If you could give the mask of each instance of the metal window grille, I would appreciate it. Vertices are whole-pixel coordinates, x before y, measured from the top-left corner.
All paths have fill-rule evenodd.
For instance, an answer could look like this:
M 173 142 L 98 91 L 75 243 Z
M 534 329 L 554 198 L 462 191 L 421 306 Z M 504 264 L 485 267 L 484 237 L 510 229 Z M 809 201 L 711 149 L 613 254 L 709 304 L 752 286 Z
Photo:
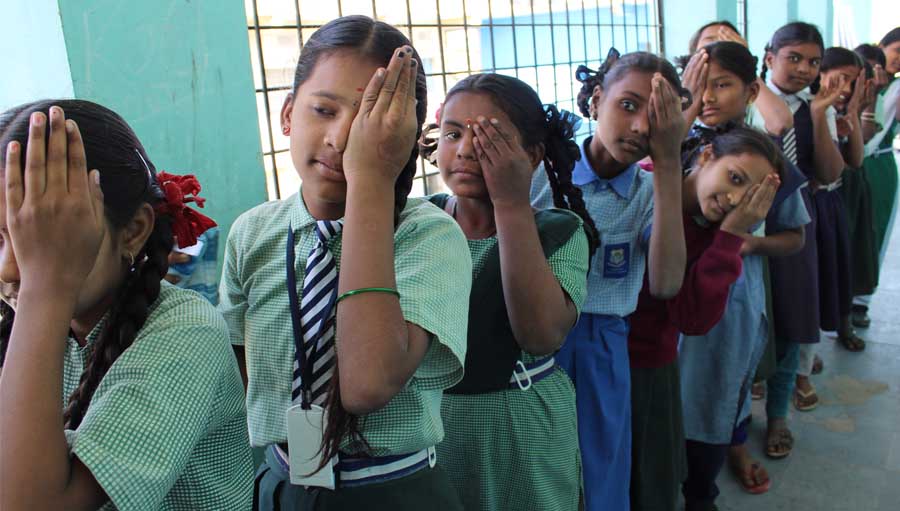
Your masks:
M 473 73 L 494 72 L 515 76 L 531 85 L 545 103 L 556 103 L 560 108 L 577 112 L 575 101 L 580 85 L 573 77 L 578 64 L 599 67 L 608 49 L 614 46 L 623 53 L 638 50 L 657 52 L 661 50 L 661 27 L 658 0 L 246 0 L 246 10 L 265 168 L 269 197 L 273 199 L 288 195 L 298 188 L 299 181 L 290 158 L 288 137 L 281 135 L 279 116 L 284 99 L 290 90 L 300 49 L 315 30 L 327 21 L 343 15 L 362 14 L 390 23 L 407 35 L 421 56 L 427 76 L 429 119 L 433 118 L 447 91 L 457 82 Z M 438 170 L 421 157 L 412 195 L 435 193 L 444 189 Z M 593 130 L 592 122 L 583 122 L 579 134 L 582 138 Z
M 747 0 L 736 0 L 737 12 L 737 27 L 742 35 L 746 38 L 748 33 L 747 30 Z

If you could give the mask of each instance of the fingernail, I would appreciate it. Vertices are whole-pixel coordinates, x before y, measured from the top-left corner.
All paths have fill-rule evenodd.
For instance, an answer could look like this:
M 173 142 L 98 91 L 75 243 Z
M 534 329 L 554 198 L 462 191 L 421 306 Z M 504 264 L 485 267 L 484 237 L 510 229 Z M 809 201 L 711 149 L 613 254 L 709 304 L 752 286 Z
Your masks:
M 380 68 L 376 73 L 376 74 L 378 78 L 382 78 L 384 76 L 385 72 L 386 71 L 382 68 Z
M 17 141 L 13 141 L 9 143 L 8 148 L 9 153 L 14 154 L 18 153 L 20 146 L 18 142 Z
M 405 52 L 402 50 L 401 49 L 398 53 L 398 56 L 402 58 L 403 57 L 405 56 Z
M 498 125 L 499 124 L 499 120 L 495 118 L 491 118 L 490 122 L 494 125 Z
M 68 134 L 74 133 L 75 129 L 75 124 L 73 120 L 68 119 L 65 124 L 65 128 Z
M 99 170 L 95 170 L 93 171 L 92 172 L 92 177 L 95 184 L 100 185 L 100 175 Z
M 411 67 L 416 67 L 418 65 L 418 61 L 414 59 L 411 59 L 411 64 L 410 62 Z
M 31 123 L 35 126 L 41 126 L 43 123 L 43 116 L 40 112 L 36 112 L 32 114 L 31 119 Z
M 483 123 L 486 122 L 486 118 L 483 116 L 478 116 L 477 119 L 479 123 Z

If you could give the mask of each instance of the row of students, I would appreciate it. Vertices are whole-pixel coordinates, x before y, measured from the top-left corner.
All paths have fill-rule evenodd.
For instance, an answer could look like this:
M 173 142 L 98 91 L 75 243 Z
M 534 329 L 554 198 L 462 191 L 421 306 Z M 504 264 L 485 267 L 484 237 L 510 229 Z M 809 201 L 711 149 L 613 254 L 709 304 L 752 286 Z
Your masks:
M 425 78 L 419 57 L 399 30 L 364 17 L 350 16 L 326 24 L 306 42 L 280 120 L 303 184 L 296 195 L 251 209 L 235 222 L 227 242 L 220 308 L 225 324 L 199 297 L 163 283 L 173 228 L 189 233 L 192 222 L 177 178 L 157 172 L 125 122 L 100 106 L 80 101 L 27 104 L 0 118 L 4 155 L 3 299 L 17 311 L 4 310 L 2 396 L 4 509 L 43 507 L 145 509 L 422 509 L 578 509 L 674 507 L 686 464 L 688 509 L 709 509 L 715 497 L 714 480 L 729 442 L 682 433 L 682 403 L 698 397 L 677 389 L 728 378 L 727 412 L 714 405 L 708 415 L 727 433 L 740 424 L 752 366 L 717 375 L 689 361 L 734 357 L 712 330 L 726 318 L 725 330 L 749 323 L 757 336 L 761 257 L 799 251 L 798 231 L 807 221 L 799 178 L 766 134 L 738 125 L 761 86 L 747 71 L 753 58 L 735 41 L 703 47 L 681 81 L 670 63 L 648 53 L 610 54 L 599 71 L 579 68 L 579 106 L 598 128 L 579 148 L 571 115 L 546 106 L 522 81 L 497 75 L 475 75 L 454 86 L 441 110 L 436 146 L 421 136 L 425 112 Z M 792 33 L 774 37 L 765 62 L 772 71 L 771 95 L 759 104 L 765 127 L 791 124 L 772 97 L 794 95 L 815 79 L 815 37 Z M 801 170 L 826 182 L 833 174 L 815 174 L 812 145 L 828 138 L 828 108 L 841 90 L 834 82 L 814 101 L 808 119 L 792 115 L 796 135 L 782 142 L 788 154 L 795 139 Z M 408 199 L 421 138 L 453 194 Z M 266 448 L 266 459 L 252 478 L 249 445 Z M 734 289 L 746 278 L 746 314 Z M 678 332 L 700 337 L 685 337 L 681 360 L 676 362 Z M 770 436 L 781 439 L 785 430 L 770 418 Z M 758 337 L 750 340 L 751 361 L 760 352 Z M 750 235 L 766 218 L 766 237 Z M 681 146 L 693 118 L 700 117 L 691 137 Z M 652 174 L 636 164 L 649 155 Z M 50 456 L 28 456 L 48 444 Z M 227 353 L 229 336 L 238 362 Z M 238 374 L 246 385 L 246 410 Z

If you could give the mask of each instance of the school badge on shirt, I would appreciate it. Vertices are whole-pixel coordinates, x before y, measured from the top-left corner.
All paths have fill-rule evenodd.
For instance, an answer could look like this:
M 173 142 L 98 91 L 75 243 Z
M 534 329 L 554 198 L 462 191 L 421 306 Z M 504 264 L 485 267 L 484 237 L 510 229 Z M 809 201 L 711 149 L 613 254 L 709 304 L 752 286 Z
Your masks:
M 630 250 L 630 243 L 609 244 L 604 247 L 604 267 L 603 274 L 604 278 L 623 278 L 627 275 L 629 270 Z

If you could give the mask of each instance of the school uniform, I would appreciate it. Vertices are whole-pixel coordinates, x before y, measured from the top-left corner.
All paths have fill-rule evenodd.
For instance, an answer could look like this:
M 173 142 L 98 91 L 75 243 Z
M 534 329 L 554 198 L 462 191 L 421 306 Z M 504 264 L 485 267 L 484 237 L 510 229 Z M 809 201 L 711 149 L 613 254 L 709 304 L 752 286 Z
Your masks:
M 897 163 L 893 151 L 893 140 L 900 131 L 900 122 L 897 121 L 896 116 L 900 94 L 900 80 L 894 79 L 890 85 L 878 96 L 876 106 L 876 117 L 885 127 L 866 144 L 866 157 L 864 161 L 864 172 L 871 186 L 872 194 L 873 218 L 875 229 L 875 247 L 880 265 L 883 260 L 888 244 L 896 211 L 898 187 Z
M 649 234 L 653 213 L 652 175 L 634 164 L 612 179 L 601 179 L 591 167 L 586 152 L 591 138 L 581 144 L 581 157 L 573 171 L 572 182 L 582 190 L 588 213 L 595 219 L 600 239 L 600 247 L 592 259 L 587 281 L 587 294 L 581 316 L 556 356 L 557 363 L 567 372 L 575 385 L 579 440 L 582 456 L 586 510 L 628 510 L 631 466 L 631 420 L 630 371 L 627 348 L 628 316 L 635 310 L 645 271 Z M 539 209 L 552 206 L 552 194 L 544 172 L 538 171 L 532 183 L 532 205 Z
M 840 191 L 845 207 L 845 211 L 848 227 L 848 237 L 853 250 L 851 254 L 851 289 L 854 297 L 873 294 L 878 282 L 879 267 L 875 239 L 875 229 L 873 216 L 872 189 L 865 171 L 861 168 L 849 168 L 842 174 L 842 184 Z
M 682 214 L 687 252 L 685 277 L 679 292 L 671 299 L 661 300 L 650 295 L 649 280 L 645 277 L 637 308 L 631 319 L 632 326 L 628 340 L 632 368 L 633 458 L 631 485 L 632 509 L 674 510 L 678 501 L 678 491 L 687 471 L 677 356 L 679 333 L 698 335 L 705 333 L 717 323 L 724 312 L 729 288 L 741 272 L 740 250 L 744 238 L 718 229 L 700 217 Z
M 478 316 L 478 307 L 495 310 L 488 290 L 479 285 L 483 278 L 495 288 L 500 284 L 498 242 L 496 235 L 484 239 L 468 240 L 473 266 L 473 292 L 470 304 L 469 339 L 466 367 L 476 367 L 471 356 L 487 356 L 478 347 L 500 342 L 513 343 L 514 364 L 510 365 L 504 356 L 492 357 L 501 380 L 495 385 L 468 368 L 465 383 L 447 390 L 441 404 L 446 436 L 437 448 L 437 453 L 466 510 L 531 509 L 569 511 L 577 511 L 581 492 L 581 465 L 577 437 L 575 390 L 568 376 L 555 362 L 553 355 L 535 356 L 519 349 L 508 327 L 508 317 L 483 318 Z M 569 211 L 555 209 L 539 212 L 565 217 L 575 230 L 560 234 L 562 245 L 552 251 L 547 260 L 561 287 L 579 312 L 585 297 L 588 266 L 588 242 L 579 217 Z M 506 339 L 484 337 L 497 330 L 507 331 Z M 538 222 L 539 233 L 548 231 Z M 490 321 L 501 325 L 475 324 Z M 492 271 L 495 275 L 484 275 L 484 271 Z M 502 296 L 502 288 L 494 291 Z M 545 254 L 548 246 L 544 241 Z
M 403 318 L 431 333 L 430 345 L 419 367 L 404 387 L 385 407 L 359 418 L 359 428 L 365 442 L 343 439 L 336 468 L 337 490 L 290 485 L 286 453 L 278 446 L 287 442 L 286 411 L 291 407 L 295 352 L 290 296 L 285 282 L 286 266 L 296 274 L 296 293 L 302 294 L 308 255 L 318 242 L 317 224 L 298 193 L 286 199 L 263 204 L 241 215 L 233 226 L 227 242 L 219 308 L 228 323 L 232 343 L 244 347 L 248 374 L 247 403 L 250 444 L 267 449 L 266 460 L 257 472 L 256 503 L 259 509 L 356 509 L 362 506 L 372 509 L 460 509 L 459 502 L 437 460 L 434 448 L 445 436 L 439 410 L 443 391 L 462 379 L 465 354 L 467 300 L 471 284 L 471 261 L 461 230 L 449 216 L 422 199 L 410 198 L 400 215 L 394 236 L 396 281 Z M 337 234 L 326 242 L 340 275 L 341 236 Z M 292 265 L 287 264 L 286 248 L 293 248 L 296 256 Z M 294 245 L 287 247 L 288 229 L 293 230 Z
M 247 435 L 242 383 L 238 367 L 228 340 L 227 327 L 212 305 L 198 294 L 162 282 L 159 297 L 150 307 L 147 319 L 134 341 L 112 364 L 95 391 L 84 419 L 74 431 L 65 431 L 70 451 L 86 466 L 111 500 L 103 510 L 244 511 L 251 507 L 253 480 L 252 459 Z M 71 337 L 66 340 L 62 407 L 77 387 L 95 344 L 108 318 L 104 318 L 88 335 L 84 347 Z

